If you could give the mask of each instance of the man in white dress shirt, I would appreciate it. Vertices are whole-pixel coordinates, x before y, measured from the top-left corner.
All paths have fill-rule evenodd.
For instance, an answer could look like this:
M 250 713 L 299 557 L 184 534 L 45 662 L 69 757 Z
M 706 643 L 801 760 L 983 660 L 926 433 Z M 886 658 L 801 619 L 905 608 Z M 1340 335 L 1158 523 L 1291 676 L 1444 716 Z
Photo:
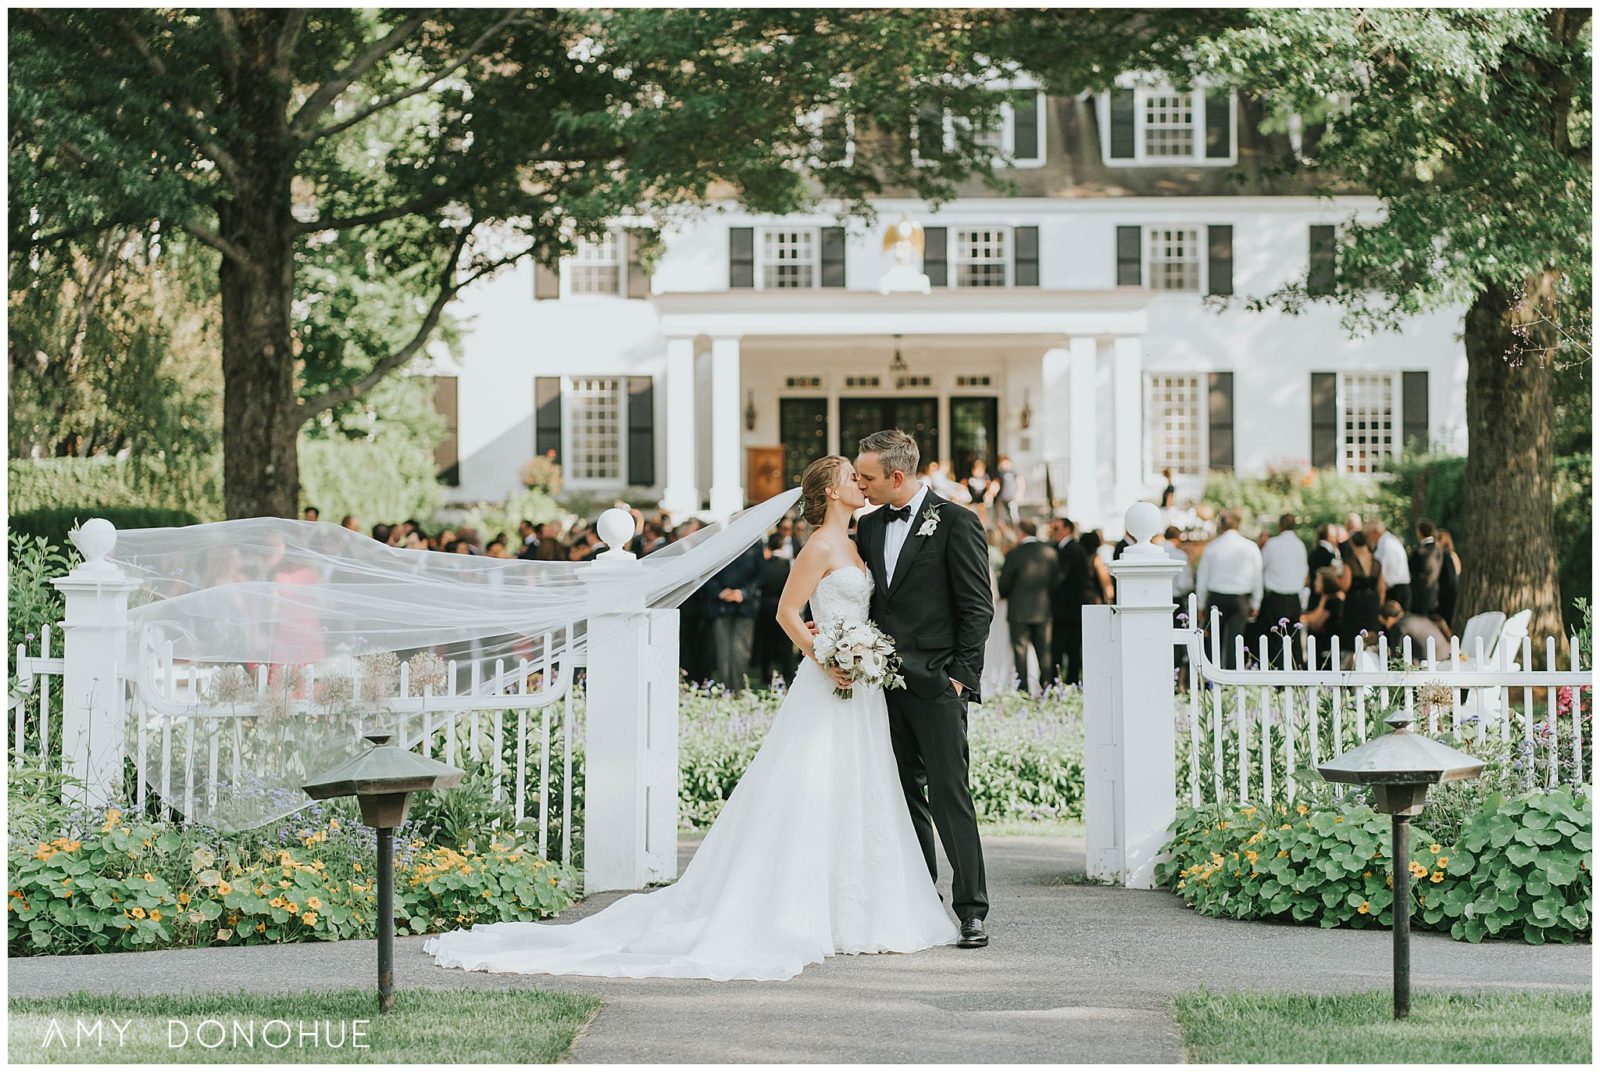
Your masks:
M 1238 532 L 1239 516 L 1235 510 L 1227 510 L 1219 518 L 1220 535 L 1206 546 L 1201 556 L 1196 576 L 1196 594 L 1206 625 L 1210 623 L 1212 606 L 1220 612 L 1219 642 L 1221 646 L 1220 661 L 1223 668 L 1234 668 L 1236 638 L 1245 636 L 1263 598 L 1263 571 L 1261 549 Z
M 1294 668 L 1304 669 L 1304 655 L 1301 645 L 1300 616 L 1303 610 L 1301 593 L 1308 579 L 1308 555 L 1305 545 L 1296 532 L 1297 520 L 1291 512 L 1280 515 L 1277 534 L 1267 540 L 1262 550 L 1264 592 L 1257 622 L 1256 645 L 1264 634 L 1268 639 L 1270 666 L 1282 667 L 1282 635 L 1289 635 Z
M 1367 522 L 1366 531 L 1369 544 L 1373 549 L 1374 555 L 1381 564 L 1387 593 L 1386 598 L 1398 602 L 1403 612 L 1410 609 L 1410 573 L 1409 556 L 1401 540 L 1388 530 L 1381 520 L 1375 519 Z

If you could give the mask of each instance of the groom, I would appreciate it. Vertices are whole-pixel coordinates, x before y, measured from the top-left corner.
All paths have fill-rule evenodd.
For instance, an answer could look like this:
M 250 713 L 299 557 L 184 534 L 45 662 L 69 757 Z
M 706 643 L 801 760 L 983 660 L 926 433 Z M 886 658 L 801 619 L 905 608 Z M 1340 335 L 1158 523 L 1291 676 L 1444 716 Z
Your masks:
M 967 703 L 978 702 L 984 651 L 994 611 L 986 539 L 978 515 L 940 497 L 916 479 L 920 454 L 915 439 L 902 430 L 884 430 L 861 439 L 855 465 L 858 485 L 868 501 L 881 507 L 860 520 L 856 537 L 860 553 L 876 578 L 869 617 L 896 642 L 908 688 L 885 691 L 893 748 L 910 814 L 931 874 L 936 880 L 935 827 L 952 866 L 953 909 L 961 923 L 960 947 L 975 948 L 989 944 L 983 924 L 988 908 L 982 853 L 974 808 L 968 784 Z

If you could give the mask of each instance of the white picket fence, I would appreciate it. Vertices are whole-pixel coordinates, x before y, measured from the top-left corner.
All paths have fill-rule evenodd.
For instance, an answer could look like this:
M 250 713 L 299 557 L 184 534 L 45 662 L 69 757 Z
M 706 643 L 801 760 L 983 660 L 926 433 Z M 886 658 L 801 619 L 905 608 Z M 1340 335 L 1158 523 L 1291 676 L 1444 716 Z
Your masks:
M 256 667 L 253 678 L 240 666 L 190 665 L 174 659 L 170 642 L 160 646 L 146 640 L 138 663 L 126 673 L 128 730 L 124 753 L 133 764 L 133 805 L 175 820 L 227 811 L 229 789 L 244 789 L 271 764 L 274 771 L 295 770 L 308 725 L 323 723 L 328 737 L 353 742 L 368 728 L 396 728 L 402 746 L 456 765 L 481 764 L 495 802 L 509 801 L 515 822 L 537 817 L 539 852 L 549 858 L 552 825 L 563 863 L 570 863 L 572 850 L 571 797 L 575 732 L 572 682 L 580 659 L 569 655 L 546 656 L 513 664 L 430 660 L 421 679 L 419 656 L 399 662 L 394 678 L 363 681 L 361 661 L 350 660 L 350 674 L 319 676 L 316 665 Z M 17 693 L 11 698 L 13 764 L 59 770 L 65 746 L 58 719 L 52 720 L 53 684 L 65 671 L 65 659 L 51 652 L 62 628 L 43 628 L 36 654 L 16 647 Z M 560 651 L 556 633 L 545 633 L 538 651 Z
M 1487 645 L 1480 635 L 1469 659 L 1454 636 L 1447 653 L 1432 645 L 1416 660 L 1408 638 L 1397 653 L 1382 634 L 1373 648 L 1357 637 L 1351 669 L 1289 669 L 1295 634 L 1260 638 L 1256 651 L 1247 652 L 1243 637 L 1236 638 L 1231 669 L 1222 668 L 1220 613 L 1213 607 L 1205 630 L 1196 598 L 1189 596 L 1186 626 L 1174 629 L 1174 643 L 1187 650 L 1191 687 L 1175 700 L 1179 734 L 1187 738 L 1187 793 L 1190 804 L 1236 802 L 1264 804 L 1294 800 L 1300 788 L 1295 771 L 1320 763 L 1367 740 L 1372 715 L 1398 705 L 1416 717 L 1416 729 L 1432 736 L 1450 733 L 1463 750 L 1480 755 L 1516 744 L 1527 783 L 1551 786 L 1577 772 L 1585 782 L 1582 687 L 1593 685 L 1593 669 L 1583 669 L 1577 638 L 1569 638 L 1569 669 L 1557 669 L 1557 638 L 1544 638 L 1544 670 L 1533 670 L 1533 639 L 1513 634 Z M 1562 689 L 1570 690 L 1571 717 L 1554 718 Z M 1341 667 L 1345 655 L 1336 638 L 1329 653 L 1331 667 Z M 1319 665 L 1314 638 L 1309 638 L 1306 666 Z M 1409 669 L 1390 669 L 1395 654 Z M 1273 654 L 1284 669 L 1270 669 Z

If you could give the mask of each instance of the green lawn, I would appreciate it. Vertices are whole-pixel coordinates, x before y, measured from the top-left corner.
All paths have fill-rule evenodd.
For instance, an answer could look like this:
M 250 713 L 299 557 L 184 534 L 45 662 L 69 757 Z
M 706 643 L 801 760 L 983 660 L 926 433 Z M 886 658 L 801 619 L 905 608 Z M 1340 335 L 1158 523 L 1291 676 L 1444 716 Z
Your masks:
M 526 988 L 507 990 L 467 989 L 398 991 L 394 1011 L 381 1017 L 376 1012 L 376 990 L 348 989 L 285 995 L 114 996 L 81 993 L 61 998 L 22 998 L 10 1000 L 10 1063 L 552 1063 L 562 1058 L 601 1004 L 589 995 Z M 297 1044 L 303 1032 L 313 1032 L 302 1047 Z
M 1334 1063 L 1471 1064 L 1476 1063 L 1589 1064 L 1592 1056 L 1591 992 L 1565 992 L 1441 994 L 1413 992 L 1410 1017 L 1395 1022 L 1390 991 L 1321 995 L 1215 994 L 1203 990 L 1177 998 L 1176 1014 L 1185 1042 L 1187 1060 L 1194 1063 Z

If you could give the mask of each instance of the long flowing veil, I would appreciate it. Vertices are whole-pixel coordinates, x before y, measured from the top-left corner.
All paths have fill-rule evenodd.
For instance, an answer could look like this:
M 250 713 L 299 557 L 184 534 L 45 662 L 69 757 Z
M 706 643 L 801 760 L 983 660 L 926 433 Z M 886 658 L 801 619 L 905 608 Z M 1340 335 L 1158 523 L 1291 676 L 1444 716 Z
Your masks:
M 531 679 L 583 663 L 588 648 L 605 642 L 591 624 L 595 615 L 676 606 L 767 532 L 794 505 L 801 491 L 794 488 L 631 563 L 529 561 L 393 548 L 333 524 L 270 518 L 242 519 L 194 526 L 120 531 L 111 560 L 140 585 L 130 606 L 126 662 L 142 692 L 137 731 L 190 745 L 179 763 L 164 752 L 161 771 L 141 772 L 165 804 L 195 820 L 230 830 L 260 825 L 305 806 L 300 784 L 358 748 L 360 731 L 398 724 L 396 696 L 482 696 L 484 709 L 494 708 L 493 697 L 526 690 Z

